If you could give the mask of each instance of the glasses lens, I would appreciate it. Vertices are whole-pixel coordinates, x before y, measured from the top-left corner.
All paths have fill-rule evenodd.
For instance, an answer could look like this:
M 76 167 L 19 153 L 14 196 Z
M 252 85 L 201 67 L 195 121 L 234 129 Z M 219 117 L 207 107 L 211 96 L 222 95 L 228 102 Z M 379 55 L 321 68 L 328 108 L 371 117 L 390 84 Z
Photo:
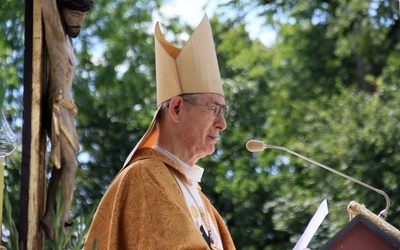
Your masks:
M 227 109 L 226 107 L 221 107 L 223 106 L 216 105 L 215 107 L 214 105 L 213 114 L 215 118 L 221 115 L 225 117 L 225 116 Z
M 215 118 L 216 118 L 221 115 L 225 117 L 226 112 L 228 108 L 227 106 L 222 106 L 215 104 L 217 105 L 210 105 L 212 106 L 202 104 L 189 101 L 190 100 L 183 99 L 184 101 L 193 105 L 197 105 L 206 107 L 210 110 L 211 110 L 214 117 Z

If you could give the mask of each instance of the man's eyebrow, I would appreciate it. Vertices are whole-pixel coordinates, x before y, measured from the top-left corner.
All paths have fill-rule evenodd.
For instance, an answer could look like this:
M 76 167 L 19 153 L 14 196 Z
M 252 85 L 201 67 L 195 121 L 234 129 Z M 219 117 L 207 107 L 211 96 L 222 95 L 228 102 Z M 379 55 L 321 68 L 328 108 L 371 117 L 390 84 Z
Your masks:
M 224 108 L 228 108 L 229 107 L 225 104 L 216 104 Z
M 71 14 L 74 14 L 72 15 L 77 16 L 84 15 L 84 12 L 83 12 L 76 10 L 71 10 Z
M 220 106 L 224 108 L 225 108 L 229 107 L 225 104 L 222 104 L 215 100 L 210 100 L 210 102 L 208 103 Z

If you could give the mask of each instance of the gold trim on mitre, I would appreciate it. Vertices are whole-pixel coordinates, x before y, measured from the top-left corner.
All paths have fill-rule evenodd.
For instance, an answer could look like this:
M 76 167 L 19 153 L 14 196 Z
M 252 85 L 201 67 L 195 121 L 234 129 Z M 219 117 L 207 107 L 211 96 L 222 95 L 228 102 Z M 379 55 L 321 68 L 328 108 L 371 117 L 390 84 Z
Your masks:
M 145 147 L 151 147 L 155 145 L 158 137 L 158 132 L 156 124 L 157 116 L 162 103 L 177 95 L 197 93 L 214 93 L 224 96 L 221 78 L 210 23 L 206 13 L 202 20 L 182 49 L 175 46 L 166 40 L 163 36 L 158 21 L 155 28 L 155 45 L 156 67 L 157 97 L 157 110 L 148 129 L 142 138 L 129 155 L 124 163 L 124 167 L 127 165 L 137 149 Z

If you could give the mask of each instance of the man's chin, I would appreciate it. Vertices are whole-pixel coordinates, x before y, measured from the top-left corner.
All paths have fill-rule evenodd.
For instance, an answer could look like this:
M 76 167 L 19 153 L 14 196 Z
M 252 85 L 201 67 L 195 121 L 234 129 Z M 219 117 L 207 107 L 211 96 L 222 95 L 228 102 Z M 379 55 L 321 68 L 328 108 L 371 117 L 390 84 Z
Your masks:
M 215 151 L 215 147 L 213 144 L 212 149 L 210 149 L 208 155 L 212 155 Z
M 68 29 L 68 34 L 71 38 L 75 38 L 79 36 L 80 30 L 81 29 L 78 29 L 72 28 Z

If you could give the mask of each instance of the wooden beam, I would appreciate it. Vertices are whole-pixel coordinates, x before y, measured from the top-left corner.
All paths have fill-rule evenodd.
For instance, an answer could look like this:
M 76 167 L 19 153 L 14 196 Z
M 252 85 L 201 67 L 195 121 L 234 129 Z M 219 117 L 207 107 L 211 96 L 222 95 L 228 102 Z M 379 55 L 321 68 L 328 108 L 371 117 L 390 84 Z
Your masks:
M 25 1 L 25 46 L 24 69 L 24 96 L 22 152 L 21 181 L 20 214 L 20 227 L 19 231 L 20 245 L 20 249 L 30 249 L 37 250 L 44 249 L 44 239 L 40 224 L 41 219 L 44 213 L 45 205 L 45 144 L 46 138 L 43 126 L 42 118 L 43 104 L 44 54 L 44 40 L 43 36 L 41 0 L 33 0 L 31 1 Z

